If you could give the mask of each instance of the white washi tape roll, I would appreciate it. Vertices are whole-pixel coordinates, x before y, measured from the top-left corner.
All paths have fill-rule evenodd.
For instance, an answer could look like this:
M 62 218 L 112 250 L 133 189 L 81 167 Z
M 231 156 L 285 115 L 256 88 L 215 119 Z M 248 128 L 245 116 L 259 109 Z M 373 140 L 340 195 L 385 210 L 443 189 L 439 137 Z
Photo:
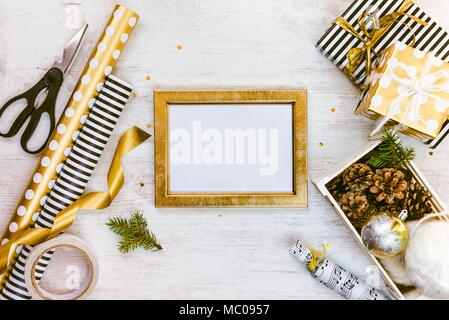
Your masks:
M 68 234 L 62 234 L 50 240 L 33 247 L 25 266 L 25 280 L 28 290 L 31 295 L 32 299 L 39 300 L 77 300 L 85 298 L 93 289 L 98 279 L 98 265 L 93 253 L 86 243 L 80 238 L 76 236 Z M 86 280 L 77 290 L 64 294 L 56 294 L 49 292 L 41 287 L 35 277 L 36 266 L 42 256 L 47 252 L 61 247 L 72 248 L 78 250 L 86 256 L 88 261 L 88 276 Z

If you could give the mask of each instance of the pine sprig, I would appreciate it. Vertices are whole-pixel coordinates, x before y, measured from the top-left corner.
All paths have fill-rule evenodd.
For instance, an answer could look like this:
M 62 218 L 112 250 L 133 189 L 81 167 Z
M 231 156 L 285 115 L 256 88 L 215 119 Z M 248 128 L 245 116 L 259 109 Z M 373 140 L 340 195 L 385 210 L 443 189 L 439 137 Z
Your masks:
M 148 230 L 148 223 L 144 216 L 138 212 L 134 212 L 129 220 L 121 218 L 111 218 L 106 224 L 109 228 L 112 231 L 121 237 L 121 239 L 118 244 L 118 250 L 123 254 L 125 254 L 140 248 L 147 250 L 160 250 L 162 249 L 161 245 L 157 242 L 156 236 L 152 232 Z
M 111 218 L 106 224 L 110 229 L 112 231 L 118 235 L 122 237 L 126 237 L 128 234 L 130 229 L 130 225 L 128 221 L 128 220 L 121 218 Z
M 408 147 L 404 147 L 397 133 L 393 130 L 386 130 L 381 138 L 381 142 L 377 149 L 371 155 L 371 159 L 367 162 L 375 168 L 383 168 L 387 167 L 398 168 L 405 168 L 409 162 L 415 158 L 415 149 Z

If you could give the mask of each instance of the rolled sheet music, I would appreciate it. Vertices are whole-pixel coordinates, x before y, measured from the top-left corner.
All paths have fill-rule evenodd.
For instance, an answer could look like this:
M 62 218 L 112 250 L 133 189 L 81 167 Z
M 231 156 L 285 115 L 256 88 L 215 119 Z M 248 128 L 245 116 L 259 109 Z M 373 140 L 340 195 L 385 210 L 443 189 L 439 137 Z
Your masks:
M 346 299 L 351 300 L 392 300 L 390 298 L 374 288 L 368 285 L 353 274 L 347 271 L 342 267 L 325 258 L 319 258 L 315 257 L 311 250 L 302 242 L 298 240 L 295 246 L 290 249 L 290 253 L 302 263 L 311 269 L 311 276 Z M 314 261 L 316 265 L 310 264 Z

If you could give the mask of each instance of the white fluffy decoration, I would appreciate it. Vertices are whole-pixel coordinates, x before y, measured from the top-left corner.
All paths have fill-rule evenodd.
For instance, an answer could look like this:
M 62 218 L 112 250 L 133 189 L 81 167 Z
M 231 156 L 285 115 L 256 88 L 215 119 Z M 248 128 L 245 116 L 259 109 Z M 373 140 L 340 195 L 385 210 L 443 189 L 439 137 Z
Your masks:
M 382 265 L 389 275 L 392 280 L 397 284 L 408 286 L 413 286 L 413 283 L 408 274 L 403 261 L 403 256 L 402 255 L 387 259 L 381 259 L 380 261 Z
M 432 300 L 432 298 L 422 295 L 422 294 L 419 289 L 416 289 L 405 293 L 404 296 L 405 299 L 408 300 Z
M 395 283 L 406 286 L 412 286 L 414 285 L 408 274 L 404 264 L 403 255 L 400 255 L 395 257 L 387 259 L 379 259 L 382 265 L 389 275 L 390 277 Z M 411 235 L 417 224 L 418 221 L 406 221 L 406 227 Z
M 412 221 L 408 221 L 406 222 L 406 226 L 409 232 L 409 235 L 412 235 L 416 227 L 419 223 L 419 220 L 416 220 Z
M 421 291 L 425 295 L 435 298 L 449 298 L 449 223 L 441 220 L 432 220 L 419 225 L 410 239 L 404 258 L 407 271 L 412 281 Z

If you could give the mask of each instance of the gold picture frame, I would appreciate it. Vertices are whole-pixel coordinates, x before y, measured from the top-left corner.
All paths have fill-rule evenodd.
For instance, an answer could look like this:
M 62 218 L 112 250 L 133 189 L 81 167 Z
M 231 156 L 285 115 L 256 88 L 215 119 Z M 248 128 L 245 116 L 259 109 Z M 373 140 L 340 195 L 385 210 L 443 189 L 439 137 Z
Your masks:
M 307 91 L 303 89 L 291 89 L 287 90 L 206 90 L 202 91 L 196 90 L 154 90 L 155 142 L 154 159 L 155 181 L 155 207 L 294 207 L 298 208 L 307 207 L 308 181 L 307 160 Z M 291 114 L 293 131 L 291 135 L 292 139 L 292 192 L 170 192 L 170 154 L 169 145 L 170 141 L 169 132 L 170 122 L 168 109 L 170 105 L 200 105 L 205 107 L 209 104 L 213 105 L 250 104 L 284 104 L 291 104 L 292 108 Z

